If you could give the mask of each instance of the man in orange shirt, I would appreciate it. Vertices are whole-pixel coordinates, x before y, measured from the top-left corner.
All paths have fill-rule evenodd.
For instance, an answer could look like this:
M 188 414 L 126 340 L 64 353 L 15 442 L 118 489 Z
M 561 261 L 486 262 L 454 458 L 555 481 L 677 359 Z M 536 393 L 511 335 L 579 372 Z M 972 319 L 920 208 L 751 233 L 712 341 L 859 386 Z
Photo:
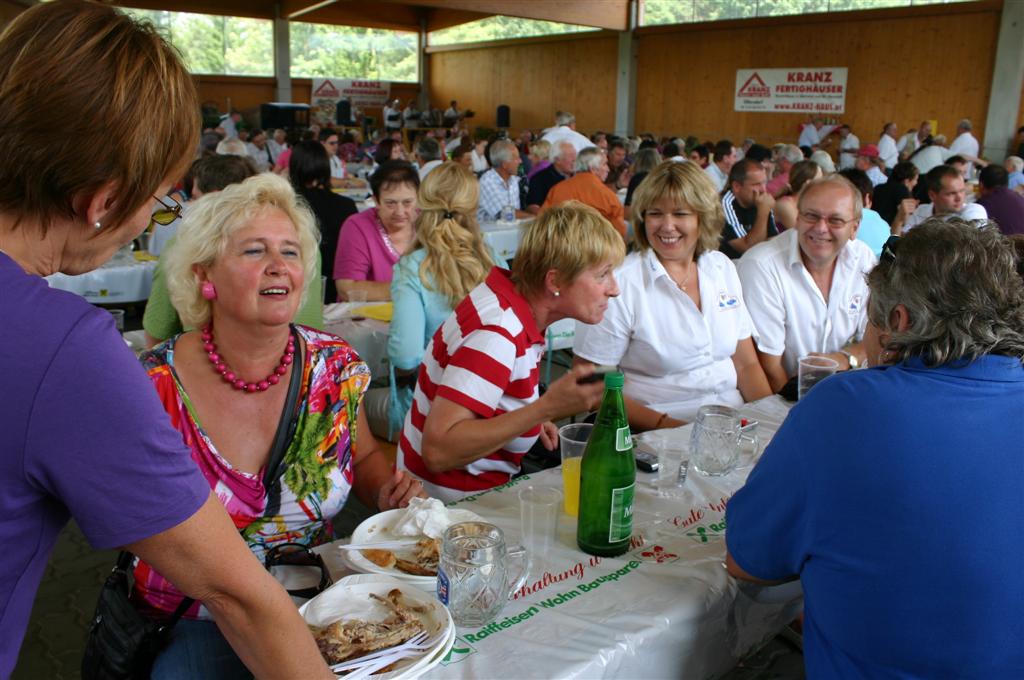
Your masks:
M 548 193 L 547 197 L 541 208 L 541 213 L 547 208 L 571 200 L 576 200 L 594 208 L 612 224 L 624 239 L 626 238 L 626 227 L 624 219 L 624 209 L 616 194 L 604 184 L 609 172 L 609 168 L 607 158 L 602 150 L 596 147 L 588 147 L 580 152 L 577 158 L 576 175 L 554 185 Z

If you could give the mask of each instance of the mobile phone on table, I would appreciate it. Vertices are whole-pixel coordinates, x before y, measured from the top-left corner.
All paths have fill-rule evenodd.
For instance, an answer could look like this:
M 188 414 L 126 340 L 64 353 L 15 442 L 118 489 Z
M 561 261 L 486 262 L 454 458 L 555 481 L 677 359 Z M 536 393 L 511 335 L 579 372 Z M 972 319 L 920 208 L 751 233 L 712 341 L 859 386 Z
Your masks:
M 659 468 L 658 460 L 656 455 L 647 451 L 638 448 L 634 448 L 634 452 L 637 468 L 646 472 L 656 472 Z
M 609 365 L 598 365 L 595 368 L 593 373 L 584 377 L 577 379 L 577 384 L 587 384 L 605 380 L 604 379 L 605 374 L 618 371 L 617 366 Z

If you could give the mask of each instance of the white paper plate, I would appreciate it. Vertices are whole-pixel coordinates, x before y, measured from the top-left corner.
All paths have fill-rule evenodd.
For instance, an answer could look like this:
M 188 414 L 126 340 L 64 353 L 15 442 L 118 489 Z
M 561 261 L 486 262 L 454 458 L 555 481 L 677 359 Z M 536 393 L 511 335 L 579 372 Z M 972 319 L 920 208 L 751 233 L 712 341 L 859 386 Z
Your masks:
M 373 515 L 364 521 L 352 532 L 351 543 L 358 544 L 385 541 L 409 539 L 410 537 L 397 536 L 390 531 L 391 527 L 406 513 L 406 509 L 395 509 Z M 370 561 L 358 551 L 342 550 L 340 549 L 346 562 L 357 571 L 368 574 L 380 574 L 393 577 L 433 593 L 436 580 L 436 576 L 423 576 L 408 574 L 395 568 L 384 568 Z M 449 515 L 454 523 L 470 521 L 483 521 L 480 516 L 470 511 L 461 509 L 448 509 Z
M 393 578 L 374 574 L 363 574 L 345 577 L 302 606 L 299 611 L 307 624 L 321 627 L 342 619 L 357 618 L 367 620 L 380 620 L 386 617 L 388 609 L 368 596 L 373 593 L 383 597 L 392 589 L 397 588 L 414 604 L 426 606 L 426 614 L 419 615 L 428 636 L 444 635 L 438 643 L 418 656 L 404 659 L 398 663 L 392 672 L 372 676 L 378 680 L 411 680 L 439 663 L 451 649 L 455 638 L 455 627 L 448 611 L 436 598 Z

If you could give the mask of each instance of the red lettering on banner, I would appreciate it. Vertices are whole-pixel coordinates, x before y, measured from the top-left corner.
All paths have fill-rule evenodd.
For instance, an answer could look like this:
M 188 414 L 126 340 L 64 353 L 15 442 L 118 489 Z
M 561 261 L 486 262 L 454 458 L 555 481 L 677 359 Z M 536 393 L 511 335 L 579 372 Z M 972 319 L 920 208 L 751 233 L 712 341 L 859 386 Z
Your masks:
M 830 71 L 812 71 L 807 72 L 787 72 L 787 83 L 814 83 L 816 82 L 831 83 L 833 73 Z

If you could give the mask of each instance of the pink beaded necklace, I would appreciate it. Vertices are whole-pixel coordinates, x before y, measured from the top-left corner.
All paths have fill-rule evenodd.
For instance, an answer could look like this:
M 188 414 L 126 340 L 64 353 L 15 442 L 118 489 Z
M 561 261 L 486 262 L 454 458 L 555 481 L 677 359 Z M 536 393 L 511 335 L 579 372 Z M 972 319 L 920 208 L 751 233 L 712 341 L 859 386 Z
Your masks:
M 293 361 L 295 350 L 295 337 L 290 333 L 287 345 L 278 365 L 266 378 L 257 382 L 247 382 L 236 375 L 229 367 L 217 351 L 211 323 L 201 329 L 203 347 L 214 369 L 222 378 L 226 382 L 236 389 L 248 393 L 268 390 L 270 386 L 277 384 L 282 376 L 287 372 L 289 366 Z

